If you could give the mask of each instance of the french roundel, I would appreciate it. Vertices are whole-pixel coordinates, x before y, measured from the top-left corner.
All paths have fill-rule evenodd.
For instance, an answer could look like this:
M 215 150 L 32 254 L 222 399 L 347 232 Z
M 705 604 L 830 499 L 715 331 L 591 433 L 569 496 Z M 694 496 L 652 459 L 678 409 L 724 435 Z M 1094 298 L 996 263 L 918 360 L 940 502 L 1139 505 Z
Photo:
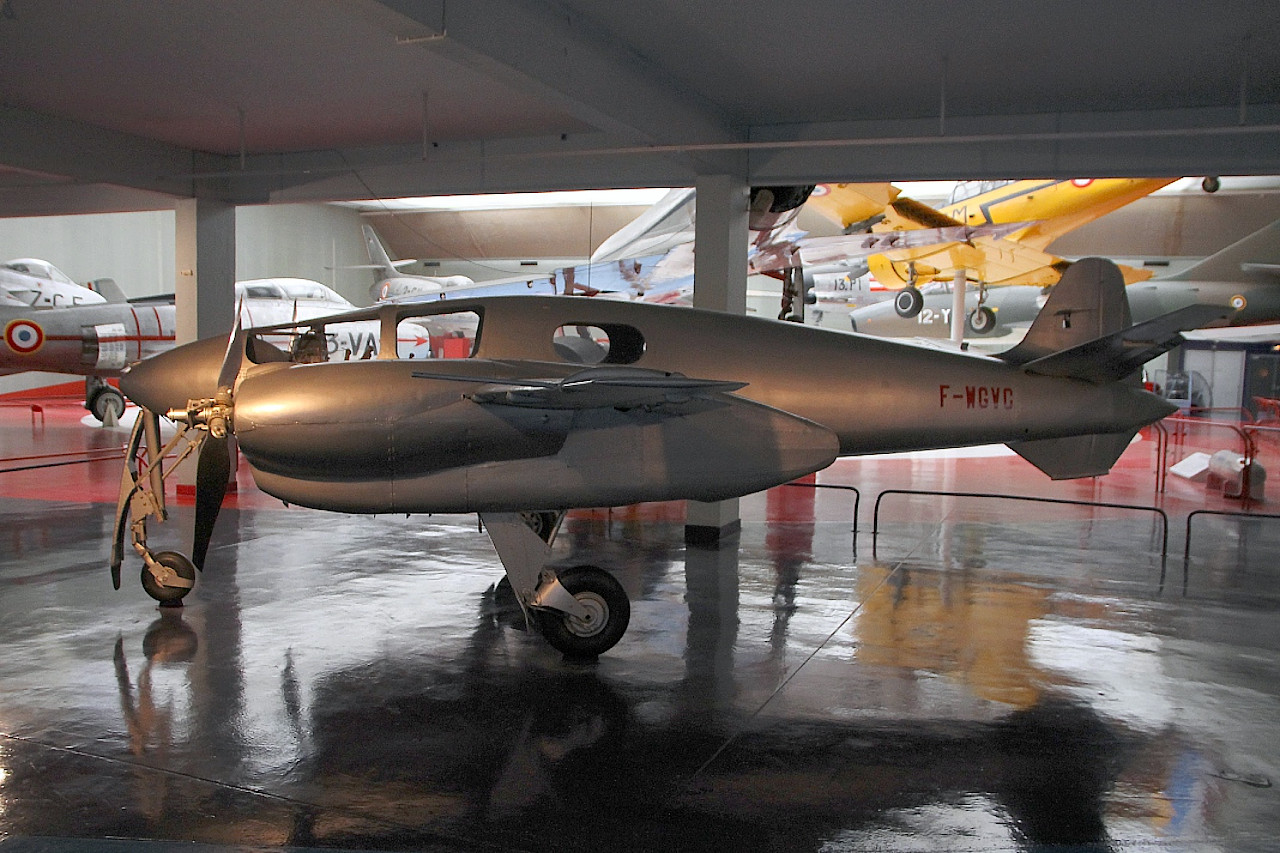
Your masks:
M 1079 188 L 1083 188 L 1088 186 L 1093 183 L 1093 179 L 1073 179 L 1071 182 L 1073 185 Z
M 12 351 L 21 355 L 31 354 L 40 349 L 44 342 L 45 336 L 41 326 L 31 321 L 23 319 L 11 321 L 5 328 L 5 342 Z

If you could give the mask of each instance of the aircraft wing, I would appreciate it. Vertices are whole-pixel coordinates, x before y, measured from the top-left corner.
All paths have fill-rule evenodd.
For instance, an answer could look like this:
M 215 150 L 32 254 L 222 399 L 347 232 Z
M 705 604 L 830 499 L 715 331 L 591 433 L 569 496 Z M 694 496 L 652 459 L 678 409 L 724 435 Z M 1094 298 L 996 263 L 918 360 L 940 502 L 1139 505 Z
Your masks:
M 690 378 L 683 375 L 639 368 L 615 367 L 592 367 L 560 379 L 538 379 L 500 380 L 482 385 L 468 396 L 477 403 L 553 409 L 622 408 L 684 403 L 695 397 L 738 390 L 747 384 L 742 382 Z M 425 371 L 413 371 L 414 378 L 475 383 L 478 378 Z
M 1025 227 L 1027 223 L 1020 222 L 994 225 L 969 226 L 957 225 L 935 228 L 916 228 L 908 230 L 805 238 L 796 243 L 805 266 L 824 266 L 844 261 L 897 252 L 945 253 L 948 247 L 960 243 L 972 243 L 981 239 L 992 240 Z M 755 271 L 760 272 L 796 265 L 781 259 L 776 266 L 753 265 Z
M 1010 239 L 987 235 L 970 240 L 970 245 L 980 254 L 981 262 L 968 267 L 981 281 L 990 286 L 1032 285 L 1044 287 L 1055 284 L 1071 261 Z M 914 262 L 922 282 L 932 279 L 948 280 L 954 277 L 955 267 L 949 250 L 955 246 L 941 243 L 923 247 L 896 249 L 882 253 L 884 259 L 904 282 L 909 276 L 909 265 Z M 1124 277 L 1125 285 L 1152 278 L 1153 271 L 1118 265 Z M 892 287 L 893 280 L 883 275 L 876 276 L 883 283 Z
M 658 254 L 694 240 L 694 219 L 696 207 L 696 194 L 693 188 L 671 189 L 666 195 L 637 218 L 602 242 L 591 256 L 591 263 L 602 263 Z

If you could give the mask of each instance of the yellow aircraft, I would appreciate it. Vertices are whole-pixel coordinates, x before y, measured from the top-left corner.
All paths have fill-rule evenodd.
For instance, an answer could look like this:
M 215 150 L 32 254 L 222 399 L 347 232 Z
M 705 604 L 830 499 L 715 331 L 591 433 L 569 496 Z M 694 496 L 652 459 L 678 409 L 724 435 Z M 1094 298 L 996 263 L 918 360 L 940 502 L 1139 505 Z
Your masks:
M 958 183 L 946 207 L 940 210 L 901 194 L 901 190 L 891 184 L 822 184 L 813 191 L 807 204 L 842 226 L 846 233 L 899 231 L 964 225 L 971 226 L 1026 222 L 1030 224 L 1002 237 L 976 237 L 967 243 L 946 243 L 917 248 L 894 249 L 868 258 L 869 270 L 884 287 L 902 290 L 895 298 L 895 308 L 901 317 L 914 317 L 924 304 L 918 285 L 934 280 L 954 280 L 957 269 L 964 268 L 966 280 L 977 281 L 981 299 L 970 320 L 976 330 L 995 325 L 995 315 L 981 302 L 985 286 L 1023 284 L 1054 285 L 1070 262 L 1044 251 L 1056 238 L 1173 182 L 1173 178 L 1156 179 L 1107 179 L 971 181 Z M 1149 278 L 1152 272 L 1121 266 L 1126 285 Z

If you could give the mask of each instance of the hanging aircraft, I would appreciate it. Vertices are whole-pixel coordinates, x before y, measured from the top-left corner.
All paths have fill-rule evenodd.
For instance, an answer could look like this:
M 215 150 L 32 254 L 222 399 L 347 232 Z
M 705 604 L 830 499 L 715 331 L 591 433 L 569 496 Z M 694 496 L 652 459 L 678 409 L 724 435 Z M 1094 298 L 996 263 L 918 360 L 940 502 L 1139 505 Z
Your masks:
M 1220 305 L 1232 309 L 1228 324 L 1235 326 L 1280 321 L 1280 221 L 1276 221 L 1177 273 L 1128 286 L 1127 290 L 1133 316 L 1138 322 L 1193 304 Z M 914 318 L 904 318 L 885 303 L 860 308 L 848 313 L 852 331 L 888 337 L 948 337 L 952 305 L 951 282 L 935 282 L 925 286 L 923 308 Z M 1048 297 L 1042 287 L 1026 285 L 1001 288 L 987 294 L 987 305 L 995 319 L 976 329 L 969 314 L 968 331 L 975 336 L 997 337 L 1016 332 L 1031 324 Z M 978 290 L 970 286 L 966 299 L 968 306 L 977 306 Z
M 477 282 L 465 275 L 437 276 L 412 275 L 399 272 L 399 268 L 416 262 L 412 259 L 392 261 L 372 227 L 366 223 L 362 227 L 371 265 L 355 265 L 346 269 L 374 269 L 378 276 L 369 293 L 379 302 L 398 302 L 440 300 L 465 296 L 518 295 L 553 295 L 557 292 L 552 282 L 541 276 L 531 278 L 517 276 Z
M 875 273 L 881 287 L 900 290 L 894 301 L 903 317 L 918 314 L 918 283 L 953 278 L 958 257 L 982 286 L 1034 281 L 1042 285 L 1055 283 L 1068 262 L 1042 251 L 1054 238 L 1170 183 L 1174 180 L 1089 179 L 1069 181 L 1025 181 L 961 182 L 944 211 L 902 195 L 900 188 L 888 183 L 830 184 L 787 187 L 753 187 L 751 193 L 751 240 L 749 273 L 763 273 L 783 281 L 781 319 L 801 319 L 804 301 L 814 302 L 817 283 L 825 278 Z M 602 243 L 592 256 L 590 266 L 562 270 L 566 292 L 575 287 L 589 292 L 629 290 L 650 301 L 685 302 L 692 289 L 695 189 L 676 189 Z M 811 238 L 794 224 L 802 204 L 807 204 L 842 227 L 843 235 Z M 1127 283 L 1150 276 L 1145 272 L 1122 267 Z M 990 312 L 979 304 L 974 325 L 990 320 Z M 875 242 L 890 235 L 899 235 L 901 242 Z
M 78 305 L 101 304 L 109 300 L 93 288 L 78 284 L 51 263 L 36 258 L 19 258 L 0 264 L 0 307 L 40 309 Z M 97 281 L 112 294 L 119 293 L 111 279 L 102 279 Z
M 571 656 L 594 656 L 612 647 L 626 631 L 630 609 L 626 594 L 610 574 L 594 566 L 550 567 L 551 541 L 565 509 L 681 499 L 715 501 L 759 491 L 825 468 L 839 456 L 1003 442 L 1054 479 L 1105 474 L 1139 429 L 1176 410 L 1129 379 L 1144 362 L 1181 341 L 1177 332 L 1222 316 L 1222 310 L 1197 305 L 1141 325 L 1131 325 L 1122 276 L 1112 263 L 1093 258 L 1072 265 L 1022 344 L 997 358 L 931 349 L 766 319 L 624 301 L 555 297 L 491 297 L 412 305 L 388 304 L 306 324 L 379 320 L 385 344 L 376 360 L 303 364 L 267 341 L 296 325 L 235 330 L 229 343 L 209 338 L 132 365 L 120 386 L 147 414 L 136 421 L 122 481 L 111 559 L 112 581 L 118 590 L 126 536 L 142 559 L 141 581 L 148 594 L 163 602 L 178 601 L 193 588 L 197 567 L 203 567 L 230 471 L 229 438 L 233 435 L 259 488 L 289 504 L 350 513 L 479 513 L 523 609 L 554 647 Z M 165 518 L 163 458 L 176 451 L 180 459 L 198 452 L 192 558 L 147 546 L 147 521 Z M 480 328 L 470 358 L 423 361 L 398 358 L 393 344 L 399 321 L 431 323 L 459 311 L 474 317 Z M 591 362 L 556 341 L 584 328 L 599 348 Z M 161 414 L 182 425 L 164 448 L 159 442 Z
M 1055 284 L 1070 262 L 1045 251 L 1056 238 L 1177 180 L 1169 179 L 1098 179 L 967 181 L 957 183 L 946 206 L 940 210 L 900 194 L 894 186 L 889 203 L 868 218 L 866 197 L 859 184 L 824 185 L 826 192 L 816 192 L 811 204 L 849 232 L 881 232 L 952 226 L 1018 222 L 1027 224 L 999 237 L 978 237 L 963 246 L 939 244 L 930 247 L 893 250 L 868 258 L 868 267 L 881 286 L 899 290 L 893 301 L 898 315 L 909 318 L 918 315 L 923 305 L 920 286 L 931 281 L 954 280 L 957 269 L 964 268 L 966 279 L 977 282 L 979 302 L 967 319 L 968 329 L 981 333 L 994 324 L 994 315 L 986 305 L 986 287 L 1031 284 L 1043 287 Z M 1151 277 L 1150 271 L 1121 267 L 1127 284 Z M 883 184 L 872 184 L 874 196 L 879 197 Z
M 107 420 L 111 412 L 118 418 L 124 411 L 124 396 L 105 379 L 119 376 L 128 365 L 174 347 L 175 309 L 172 296 L 158 296 L 126 302 L 106 302 L 36 310 L 0 306 L 0 325 L 4 330 L 4 346 L 0 348 L 0 374 L 39 371 L 86 376 L 85 406 L 100 420 Z M 236 282 L 235 291 L 243 322 L 247 325 L 266 325 L 307 320 L 353 309 L 352 304 L 327 286 L 311 280 L 295 278 L 269 278 Z M 377 323 L 365 322 L 331 327 L 322 344 L 327 358 L 376 356 L 379 343 Z M 422 324 L 405 324 L 400 330 L 399 350 L 406 357 L 429 357 L 432 333 Z M 287 334 L 272 342 L 287 347 L 293 343 Z
M 798 310 L 820 276 L 862 275 L 868 257 L 896 249 L 921 249 L 942 245 L 967 244 L 978 238 L 996 238 L 1031 224 L 1027 222 L 984 223 L 972 226 L 962 223 L 912 229 L 811 237 L 795 223 L 801 206 L 826 185 L 751 187 L 749 202 L 748 274 L 764 274 L 783 282 L 783 304 L 778 319 L 799 319 Z M 693 285 L 696 190 L 674 189 L 638 217 L 603 242 L 591 256 L 591 264 L 557 271 L 565 293 L 624 293 L 646 301 L 673 303 L 687 301 Z M 868 213 L 881 211 L 894 198 L 890 184 L 845 185 L 834 191 Z

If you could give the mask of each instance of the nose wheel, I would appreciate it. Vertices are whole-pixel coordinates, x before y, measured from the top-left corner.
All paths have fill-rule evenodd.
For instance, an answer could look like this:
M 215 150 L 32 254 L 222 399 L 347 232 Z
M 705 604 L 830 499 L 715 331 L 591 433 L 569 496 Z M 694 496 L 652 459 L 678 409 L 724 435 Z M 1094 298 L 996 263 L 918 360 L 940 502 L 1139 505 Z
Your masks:
M 192 561 L 180 553 L 172 551 L 161 551 L 150 556 L 150 560 L 144 557 L 144 565 L 141 571 L 141 583 L 148 595 L 163 605 L 177 605 L 191 590 L 195 584 L 196 569 Z

